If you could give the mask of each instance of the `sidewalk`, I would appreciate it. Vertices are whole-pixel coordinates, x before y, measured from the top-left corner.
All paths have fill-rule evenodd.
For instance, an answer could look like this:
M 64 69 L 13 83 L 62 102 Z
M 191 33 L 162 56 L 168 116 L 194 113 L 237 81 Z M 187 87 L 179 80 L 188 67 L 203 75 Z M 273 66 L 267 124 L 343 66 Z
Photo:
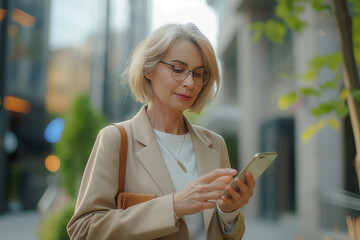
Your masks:
M 297 218 L 292 217 L 288 217 L 278 222 L 274 222 L 257 219 L 246 219 L 246 229 L 243 240 L 323 240 L 325 235 L 329 236 L 331 240 L 346 240 L 346 234 L 335 233 L 331 231 L 320 231 L 313 236 L 305 236 L 299 231 Z M 22 212 L 8 213 L 4 215 L 0 215 L 0 239 L 9 240 L 38 240 L 38 227 L 40 219 L 39 213 L 36 211 L 26 211 Z
M 298 229 L 297 224 L 295 219 L 290 219 L 284 222 L 276 222 L 258 219 L 249 219 L 245 218 L 246 230 L 243 237 L 243 240 L 296 240 L 300 240 L 299 236 L 301 236 Z
M 39 215 L 37 211 L 20 211 L 22 212 L 7 213 L 3 215 L 0 215 L 0 239 L 9 240 L 38 240 L 38 227 L 40 219 Z
M 334 232 L 333 230 L 329 230 L 319 229 L 314 233 L 310 235 L 306 234 L 300 230 L 299 225 L 300 227 L 299 219 L 294 216 L 287 216 L 276 222 L 271 221 L 262 219 L 246 219 L 245 222 L 246 226 L 246 230 L 244 235 L 243 240 L 347 240 L 349 239 L 346 233 L 342 232 Z

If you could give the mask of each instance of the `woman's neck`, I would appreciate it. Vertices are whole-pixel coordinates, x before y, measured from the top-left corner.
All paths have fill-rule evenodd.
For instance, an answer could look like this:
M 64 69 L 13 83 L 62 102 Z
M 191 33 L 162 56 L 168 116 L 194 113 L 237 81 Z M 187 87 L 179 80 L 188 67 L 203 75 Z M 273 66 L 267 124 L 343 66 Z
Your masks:
M 151 124 L 154 129 L 171 134 L 182 135 L 187 133 L 187 129 L 183 118 L 183 112 L 174 110 L 157 107 L 154 105 L 150 103 L 147 108 L 146 111 L 149 118 Z

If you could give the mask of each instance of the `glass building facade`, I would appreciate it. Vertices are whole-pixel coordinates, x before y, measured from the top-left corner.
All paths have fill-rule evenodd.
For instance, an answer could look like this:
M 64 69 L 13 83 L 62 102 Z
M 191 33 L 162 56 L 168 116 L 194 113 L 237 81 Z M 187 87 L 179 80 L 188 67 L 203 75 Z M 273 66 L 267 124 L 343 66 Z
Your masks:
M 120 121 L 139 108 L 119 86 L 119 79 L 132 47 L 146 36 L 150 29 L 151 1 L 139 0 L 134 1 L 124 0 L 73 0 L 0 0 L 0 123 L 0 214 L 10 210 L 23 209 L 35 209 L 40 198 L 47 186 L 46 180 L 50 173 L 45 167 L 44 162 L 47 156 L 53 153 L 53 145 L 45 140 L 44 131 L 51 120 L 67 112 L 75 95 L 81 92 L 89 95 L 94 108 L 105 113 L 110 121 Z

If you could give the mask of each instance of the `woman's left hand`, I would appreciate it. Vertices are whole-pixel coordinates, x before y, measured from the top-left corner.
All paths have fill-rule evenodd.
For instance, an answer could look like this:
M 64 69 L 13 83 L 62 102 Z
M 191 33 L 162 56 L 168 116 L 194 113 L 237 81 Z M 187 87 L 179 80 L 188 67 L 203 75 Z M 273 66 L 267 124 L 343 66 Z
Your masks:
M 246 179 L 245 183 L 237 177 L 234 179 L 234 183 L 235 183 L 239 190 L 240 191 L 235 191 L 230 185 L 226 187 L 226 191 L 230 194 L 231 198 L 225 197 L 227 196 L 222 196 L 218 201 L 218 205 L 221 210 L 222 211 L 226 213 L 232 212 L 233 211 L 243 206 L 248 203 L 249 199 L 252 197 L 254 188 L 255 186 L 255 181 L 252 175 L 248 170 L 245 174 L 245 179 Z

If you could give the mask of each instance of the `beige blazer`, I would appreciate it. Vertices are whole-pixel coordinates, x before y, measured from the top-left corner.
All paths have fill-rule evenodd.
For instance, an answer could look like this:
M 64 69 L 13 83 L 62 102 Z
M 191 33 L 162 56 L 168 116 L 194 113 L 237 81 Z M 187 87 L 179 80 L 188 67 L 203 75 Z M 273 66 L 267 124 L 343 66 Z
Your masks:
M 151 239 L 160 238 L 166 240 L 180 240 L 189 239 L 187 227 L 183 218 L 176 222 L 174 218 L 173 203 L 173 194 L 175 190 L 173 183 L 164 161 L 153 130 L 146 113 L 144 106 L 133 119 L 120 123 L 125 126 L 128 136 L 128 152 L 125 185 L 125 191 L 141 193 L 155 193 L 158 198 L 136 205 L 125 210 L 116 209 L 115 197 L 118 187 L 120 135 L 116 127 L 108 126 L 101 130 L 98 135 L 87 164 L 81 183 L 74 214 L 68 224 L 67 229 L 71 239 L 92 239 L 97 240 L 102 239 Z M 230 167 L 228 153 L 223 137 L 198 126 L 194 126 L 185 120 L 188 129 L 191 136 L 194 147 L 199 175 L 199 177 L 217 168 Z M 216 209 L 203 210 L 204 222 L 207 235 L 207 239 L 215 240 L 220 239 L 241 239 L 245 230 L 243 214 L 239 214 L 236 226 L 231 234 L 224 233 L 222 222 L 218 220 Z

